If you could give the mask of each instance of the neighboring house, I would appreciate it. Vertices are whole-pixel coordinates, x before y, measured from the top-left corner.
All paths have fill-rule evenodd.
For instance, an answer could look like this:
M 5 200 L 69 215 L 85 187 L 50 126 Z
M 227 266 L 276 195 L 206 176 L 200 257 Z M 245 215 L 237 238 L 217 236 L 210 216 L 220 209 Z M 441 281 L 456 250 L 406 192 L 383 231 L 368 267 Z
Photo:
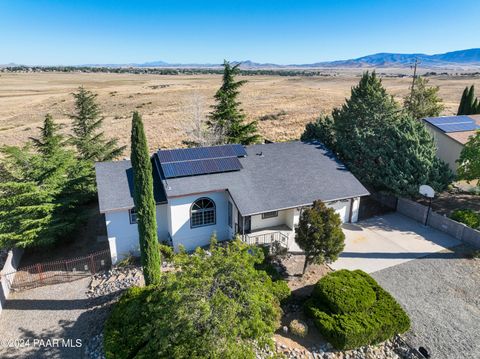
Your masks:
M 480 115 L 463 115 L 459 116 L 432 117 L 423 119 L 424 122 L 427 128 L 433 135 L 437 149 L 437 157 L 445 161 L 455 173 L 459 165 L 455 161 L 459 159 L 462 150 L 464 146 L 468 141 L 471 136 L 475 134 L 476 130 L 480 129 Z
M 295 230 L 302 208 L 310 206 L 315 200 L 321 200 L 336 210 L 343 222 L 357 222 L 360 198 L 369 194 L 359 181 L 320 143 L 287 142 L 247 146 L 233 145 L 157 151 L 152 157 L 159 240 L 170 242 L 177 251 L 180 244 L 190 251 L 199 246 L 207 246 L 214 231 L 219 241 L 232 239 L 236 233 L 249 243 L 269 243 L 275 240 L 292 252 L 301 251 L 294 240 Z M 132 170 L 130 161 L 96 163 L 96 172 L 100 212 L 105 214 L 108 237 L 113 263 L 130 253 L 138 251 L 138 236 L 133 198 Z

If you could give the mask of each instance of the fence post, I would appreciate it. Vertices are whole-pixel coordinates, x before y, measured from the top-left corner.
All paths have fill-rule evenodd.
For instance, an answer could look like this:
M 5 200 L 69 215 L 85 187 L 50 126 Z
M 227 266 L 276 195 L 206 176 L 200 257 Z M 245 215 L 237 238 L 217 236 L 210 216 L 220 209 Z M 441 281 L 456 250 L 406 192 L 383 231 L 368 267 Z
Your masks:
M 91 273 L 94 274 L 96 272 L 95 263 L 93 257 L 94 257 L 92 253 L 90 256 L 91 269 Z
M 39 274 L 39 280 L 42 284 L 43 282 L 42 267 L 42 266 L 40 263 L 36 265 L 37 269 L 37 273 Z
M 66 259 L 64 262 L 65 271 L 67 276 L 67 280 L 70 280 L 70 275 L 68 269 L 68 262 Z

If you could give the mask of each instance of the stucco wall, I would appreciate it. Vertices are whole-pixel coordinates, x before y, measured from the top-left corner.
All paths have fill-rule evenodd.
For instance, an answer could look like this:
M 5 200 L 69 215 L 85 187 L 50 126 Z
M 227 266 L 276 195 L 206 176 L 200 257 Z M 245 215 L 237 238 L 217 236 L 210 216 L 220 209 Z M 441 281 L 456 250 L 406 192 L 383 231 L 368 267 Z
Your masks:
M 281 211 L 278 211 L 278 217 L 267 218 L 263 219 L 261 214 L 257 215 L 251 216 L 251 229 L 252 231 L 268 227 L 271 227 L 283 225 L 288 225 L 287 222 L 288 215 L 292 215 L 290 210 L 285 210 Z
M 358 220 L 359 210 L 361 197 L 357 197 L 352 199 L 352 214 L 351 221 L 352 223 L 356 223 Z
M 437 157 L 445 161 L 454 172 L 457 170 L 458 166 L 456 161 L 460 156 L 463 146 L 440 131 L 427 124 L 426 125 L 427 129 L 431 132 L 434 138 L 437 149 Z
M 171 232 L 174 248 L 177 250 L 180 244 L 184 246 L 188 252 L 199 246 L 204 246 L 208 245 L 212 234 L 215 230 L 219 241 L 231 239 L 229 227 L 227 222 L 228 218 L 228 209 L 227 204 L 229 197 L 225 190 L 220 192 L 214 192 L 202 195 L 190 196 L 169 199 L 168 208 L 169 213 Z M 190 209 L 193 202 L 202 197 L 207 197 L 214 201 L 216 206 L 216 224 L 214 225 L 192 228 L 190 225 Z
M 10 287 L 15 277 L 15 273 L 20 263 L 21 258 L 23 254 L 23 249 L 18 248 L 14 248 L 8 252 L 7 258 L 2 269 L 0 271 L 0 314 L 5 304 L 10 292 Z
M 132 253 L 138 256 L 139 252 L 138 229 L 136 224 L 131 224 L 128 210 L 116 211 L 105 213 L 106 225 L 110 250 L 113 264 Z M 168 240 L 168 229 L 167 204 L 156 206 L 158 233 L 159 241 Z

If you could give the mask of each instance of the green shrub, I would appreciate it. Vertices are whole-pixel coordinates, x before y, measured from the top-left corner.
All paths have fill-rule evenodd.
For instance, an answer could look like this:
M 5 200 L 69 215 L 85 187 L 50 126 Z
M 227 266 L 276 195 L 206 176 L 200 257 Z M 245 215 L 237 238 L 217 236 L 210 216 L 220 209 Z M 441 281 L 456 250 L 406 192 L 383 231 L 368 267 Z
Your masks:
M 308 325 L 302 321 L 298 320 L 295 319 L 290 322 L 289 327 L 291 333 L 296 336 L 304 338 L 308 333 Z
M 140 258 L 136 256 L 131 253 L 130 253 L 115 265 L 118 267 L 125 267 L 139 264 L 140 260 Z
M 369 284 L 367 280 L 362 274 L 344 270 L 334 272 L 320 280 L 315 286 L 313 294 L 318 300 L 326 305 L 332 313 L 340 314 L 366 310 L 373 305 L 376 300 L 376 296 L 375 292 Z
M 475 229 L 480 228 L 480 213 L 478 213 L 470 209 L 463 209 L 459 210 L 454 210 L 450 216 L 450 218 L 454 220 L 465 224 L 470 227 Z
M 159 250 L 163 259 L 168 262 L 173 260 L 174 255 L 174 250 L 171 246 L 166 244 L 160 243 L 159 246 Z
M 305 304 L 305 313 L 314 319 L 314 323 L 325 338 L 336 348 L 341 350 L 352 349 L 366 345 L 379 343 L 408 330 L 410 326 L 410 319 L 393 297 L 377 284 L 375 280 L 366 273 L 359 270 L 353 271 L 342 270 L 330 274 L 319 281 L 316 285 L 312 296 Z M 355 295 L 362 298 L 357 300 L 351 299 Z M 349 292 L 349 285 L 352 289 L 352 293 Z M 359 290 L 363 287 L 363 293 Z M 373 302 L 371 295 L 373 291 Z
M 104 346 L 106 358 L 113 359 L 174 358 L 178 359 L 197 358 L 236 358 L 255 359 L 255 346 L 262 348 L 273 343 L 271 339 L 280 322 L 281 310 L 279 298 L 285 295 L 280 281 L 275 282 L 263 271 L 256 270 L 254 265 L 264 260 L 261 251 L 255 251 L 242 242 L 236 241 L 226 244 L 211 246 L 208 251 L 198 248 L 191 256 L 181 251 L 175 255 L 173 263 L 176 270 L 162 274 L 161 282 L 157 285 L 144 288 L 133 288 L 127 291 L 115 305 L 104 327 Z
M 291 293 L 291 291 L 286 281 L 282 280 L 275 280 L 277 281 L 273 281 L 272 286 L 273 284 L 273 292 L 274 294 L 282 304 L 284 302 L 290 297 Z

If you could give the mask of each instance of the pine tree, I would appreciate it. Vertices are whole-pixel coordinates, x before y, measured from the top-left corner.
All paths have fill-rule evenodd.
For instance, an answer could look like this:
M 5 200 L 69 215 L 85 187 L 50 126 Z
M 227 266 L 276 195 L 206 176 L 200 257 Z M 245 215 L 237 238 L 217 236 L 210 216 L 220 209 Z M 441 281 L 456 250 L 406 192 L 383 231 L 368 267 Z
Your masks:
M 157 230 L 156 211 L 153 188 L 152 166 L 142 120 L 138 112 L 134 112 L 132 120 L 131 147 L 131 158 L 134 180 L 134 201 L 137 214 L 137 219 L 141 256 L 142 267 L 146 285 L 157 284 L 160 282 L 161 272 L 161 259 L 157 235 Z
M 47 114 L 45 118 L 43 127 L 39 127 L 40 133 L 40 137 L 39 139 L 31 137 L 30 139 L 37 150 L 41 153 L 46 156 L 51 156 L 58 152 L 58 150 L 62 143 L 63 136 L 58 133 L 59 127 L 57 124 L 55 124 L 51 115 Z
M 76 147 L 80 158 L 84 160 L 93 161 L 108 161 L 119 157 L 124 151 L 126 146 L 117 147 L 118 140 L 114 139 L 106 140 L 103 132 L 100 132 L 103 122 L 103 118 L 96 100 L 97 95 L 79 86 L 77 93 L 73 93 L 75 100 L 75 113 L 70 116 L 73 121 L 73 134 L 71 141 Z
M 40 138 L 30 138 L 33 145 L 37 152 L 32 152 L 30 145 L 23 148 L 15 147 L 2 147 L 1 152 L 3 157 L 1 162 L 2 174 L 0 181 L 0 246 L 14 246 L 23 247 L 47 245 L 53 243 L 72 231 L 84 218 L 84 213 L 80 207 L 87 201 L 92 190 L 85 182 L 87 170 L 84 161 L 78 161 L 73 152 L 62 147 L 64 139 L 62 135 L 58 133 L 58 127 L 51 117 L 47 115 L 40 130 Z
M 422 77 L 418 77 L 415 82 L 412 91 L 404 98 L 404 107 L 407 113 L 415 119 L 420 119 L 428 117 L 435 117 L 439 116 L 444 107 L 442 103 L 442 99 L 438 96 L 439 87 L 428 87 L 428 79 Z
M 336 141 L 336 151 L 348 167 L 361 181 L 377 190 L 383 190 L 398 195 L 412 195 L 416 193 L 419 185 L 427 183 L 439 191 L 445 189 L 453 177 L 451 171 L 447 169 L 445 164 L 436 158 L 433 138 L 422 123 L 408 116 L 388 94 L 375 74 L 366 72 L 363 76 L 358 85 L 352 88 L 351 96 L 342 107 L 333 111 L 334 127 L 334 134 Z
M 260 141 L 260 137 L 257 133 L 257 121 L 245 123 L 245 115 L 240 107 L 240 103 L 237 99 L 239 92 L 239 88 L 247 82 L 245 80 L 235 81 L 235 76 L 240 73 L 239 64 L 233 66 L 228 62 L 224 60 L 223 84 L 215 95 L 216 104 L 213 106 L 213 110 L 210 114 L 207 124 L 212 131 L 221 143 L 240 143 L 246 145 Z
M 396 121 L 399 115 L 400 109 L 391 96 L 389 96 L 375 72 L 370 73 L 367 71 L 363 75 L 358 85 L 352 88 L 350 97 L 340 109 L 334 109 L 332 116 L 334 120 L 334 126 L 338 151 L 343 160 L 347 161 L 353 169 L 361 170 L 364 166 L 364 161 L 367 157 L 370 146 L 366 146 L 366 139 L 374 137 L 377 129 L 387 125 L 390 122 Z

